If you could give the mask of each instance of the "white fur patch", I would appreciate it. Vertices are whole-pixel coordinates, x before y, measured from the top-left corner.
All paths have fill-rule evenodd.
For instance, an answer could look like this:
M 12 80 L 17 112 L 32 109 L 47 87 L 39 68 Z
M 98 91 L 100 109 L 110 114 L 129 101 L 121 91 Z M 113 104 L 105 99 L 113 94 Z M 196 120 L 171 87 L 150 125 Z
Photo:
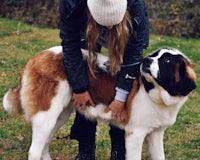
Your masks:
M 96 63 L 98 66 L 100 68 L 105 71 L 107 71 L 107 66 L 104 64 L 109 60 L 108 56 L 106 56 L 100 53 L 97 53 L 97 59 Z M 85 59 L 89 57 L 89 53 L 88 50 L 84 49 L 81 49 L 83 56 Z
M 15 112 L 15 106 L 12 106 L 12 105 L 8 100 L 7 98 L 11 90 L 11 89 L 7 91 L 3 98 L 3 107 L 8 113 L 12 113 Z
M 29 115 L 25 113 L 28 113 L 28 109 L 26 108 L 28 108 L 26 104 L 27 104 L 28 100 L 26 99 L 26 95 L 24 95 L 27 84 L 26 81 L 27 83 L 27 74 L 28 70 L 25 70 L 21 80 L 22 86 L 20 91 L 20 95 L 21 105 L 23 110 L 25 114 L 25 118 L 28 122 L 30 117 L 28 117 Z
M 63 52 L 62 46 L 57 46 L 53 47 L 46 50 L 49 51 L 55 54 L 58 54 Z
M 94 107 L 90 106 L 84 111 L 83 112 L 85 116 L 91 119 L 99 119 L 109 121 L 111 120 L 111 111 L 110 111 L 107 113 L 104 112 L 104 111 L 106 107 L 106 106 L 102 104 L 99 104 Z
M 37 113 L 34 117 L 32 122 L 38 123 L 46 121 L 51 121 L 53 116 L 58 115 L 61 113 L 65 105 L 66 106 L 67 106 L 71 98 L 71 94 L 70 89 L 71 91 L 69 84 L 68 85 L 67 81 L 60 81 L 59 83 L 57 95 L 53 98 L 51 102 L 51 106 L 49 110 L 47 111 L 41 111 Z
M 163 54 L 168 52 L 169 53 L 173 55 L 180 55 L 187 59 L 188 59 L 183 53 L 176 49 L 161 49 L 157 57 L 156 55 L 156 58 L 159 59 Z
M 157 56 L 156 58 L 153 57 L 152 59 L 153 61 L 150 66 L 150 69 L 151 73 L 154 78 L 158 78 L 159 72 L 159 68 Z

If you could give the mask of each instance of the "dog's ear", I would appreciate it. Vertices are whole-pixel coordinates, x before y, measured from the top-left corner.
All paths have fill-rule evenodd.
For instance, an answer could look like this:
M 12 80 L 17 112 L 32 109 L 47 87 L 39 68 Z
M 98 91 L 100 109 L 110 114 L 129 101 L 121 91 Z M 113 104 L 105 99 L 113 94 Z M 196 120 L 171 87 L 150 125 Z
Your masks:
M 194 81 L 189 78 L 184 78 L 184 79 L 180 81 L 180 85 L 178 93 L 181 95 L 185 96 L 189 94 L 190 92 L 196 88 L 196 85 Z
M 178 84 L 176 85 L 178 85 L 177 89 L 178 87 L 178 92 L 179 94 L 184 96 L 188 95 L 191 91 L 195 89 L 196 87 L 195 81 L 196 77 L 195 73 L 191 65 L 188 61 L 183 58 L 179 68 L 179 74 L 180 78 Z

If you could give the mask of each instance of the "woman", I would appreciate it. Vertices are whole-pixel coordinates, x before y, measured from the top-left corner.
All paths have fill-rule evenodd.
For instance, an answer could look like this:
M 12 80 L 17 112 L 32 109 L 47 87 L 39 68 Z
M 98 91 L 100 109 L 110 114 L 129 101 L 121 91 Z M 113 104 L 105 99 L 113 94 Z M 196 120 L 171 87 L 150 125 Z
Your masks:
M 81 52 L 81 48 L 85 48 L 89 50 L 89 53 L 95 57 L 96 51 L 100 52 L 101 46 L 107 47 L 110 59 L 109 66 L 109 70 L 112 75 L 117 75 L 118 79 L 116 89 L 116 94 L 114 99 L 108 107 L 105 112 L 112 111 L 112 120 L 123 121 L 122 114 L 127 97 L 131 89 L 134 78 L 137 76 L 142 53 L 144 48 L 148 47 L 149 35 L 149 26 L 147 10 L 144 0 L 65 0 L 61 0 L 59 8 L 60 14 L 60 35 L 62 42 L 64 62 L 68 78 L 73 91 L 72 99 L 74 104 L 77 108 L 85 109 L 88 105 L 95 106 L 95 105 L 87 89 L 89 84 L 87 73 L 88 68 L 86 63 L 83 59 Z M 97 122 L 87 120 L 77 112 L 74 124 L 71 129 L 71 138 L 79 141 L 79 152 L 75 159 L 76 160 L 95 160 L 95 138 Z M 111 125 L 110 133 L 112 147 L 111 154 L 111 160 L 125 160 L 125 148 L 124 131 Z M 95 58 L 89 60 L 89 69 L 94 67 Z

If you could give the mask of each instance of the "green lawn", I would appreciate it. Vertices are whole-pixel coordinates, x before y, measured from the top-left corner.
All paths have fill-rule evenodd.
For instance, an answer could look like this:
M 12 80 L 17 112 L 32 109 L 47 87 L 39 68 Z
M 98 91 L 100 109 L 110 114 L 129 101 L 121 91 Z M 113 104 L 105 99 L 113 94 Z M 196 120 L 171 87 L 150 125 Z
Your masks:
M 31 131 L 30 127 L 26 122 L 23 115 L 8 115 L 2 108 L 2 99 L 5 92 L 10 88 L 18 84 L 20 71 L 27 61 L 30 58 L 40 51 L 56 45 L 60 45 L 59 30 L 55 29 L 41 28 L 25 24 L 18 22 L 0 18 L 0 160 L 23 160 L 27 159 L 27 155 L 31 140 Z M 166 130 L 164 139 L 165 151 L 167 160 L 194 160 L 200 159 L 200 93 L 200 89 L 198 88 L 191 94 L 189 99 L 182 109 L 177 118 L 175 125 Z M 197 78 L 200 76 L 200 41 L 197 39 L 187 39 L 163 36 L 151 35 L 150 38 L 150 46 L 145 52 L 145 54 L 164 46 L 177 48 L 184 52 L 193 61 L 195 70 L 197 74 Z M 64 159 L 71 160 L 76 156 L 77 150 L 77 145 L 76 141 L 61 139 L 57 139 L 56 137 L 66 137 L 69 133 L 71 124 L 73 123 L 73 117 L 72 115 L 70 122 L 61 128 L 61 129 L 56 135 L 51 144 L 50 150 L 52 158 L 61 160 Z M 109 128 L 104 124 L 100 123 L 98 127 L 96 143 L 97 145 L 97 160 L 109 160 L 110 152 L 110 139 L 108 135 Z M 144 145 L 143 156 L 147 160 L 146 149 Z M 197 84 L 199 87 L 200 83 L 199 78 L 197 80 Z

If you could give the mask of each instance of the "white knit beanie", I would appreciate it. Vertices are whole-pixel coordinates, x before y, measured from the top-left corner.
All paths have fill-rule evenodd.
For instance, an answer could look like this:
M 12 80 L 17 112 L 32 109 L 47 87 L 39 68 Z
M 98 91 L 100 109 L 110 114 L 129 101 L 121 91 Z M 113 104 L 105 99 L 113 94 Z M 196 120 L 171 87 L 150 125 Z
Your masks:
M 92 16 L 97 23 L 104 26 L 110 26 L 118 24 L 123 20 L 127 7 L 127 0 L 87 0 L 87 2 L 88 8 Z

